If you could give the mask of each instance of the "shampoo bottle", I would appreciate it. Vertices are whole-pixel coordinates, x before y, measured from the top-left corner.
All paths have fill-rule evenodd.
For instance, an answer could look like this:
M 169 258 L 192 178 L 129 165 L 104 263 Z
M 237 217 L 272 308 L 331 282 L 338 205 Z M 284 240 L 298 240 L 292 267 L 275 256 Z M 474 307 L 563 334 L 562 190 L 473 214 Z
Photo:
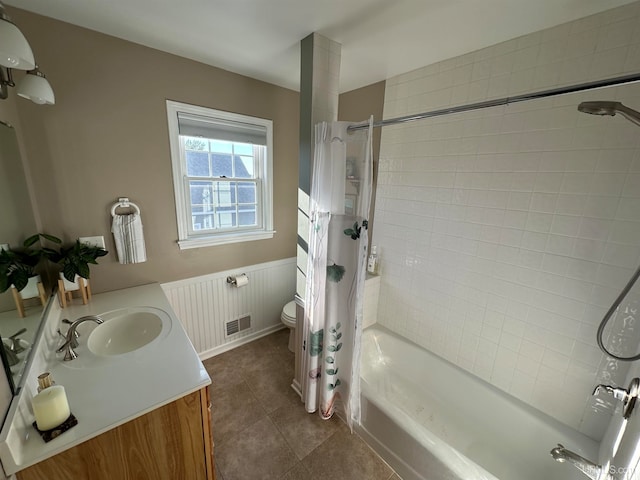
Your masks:
M 378 274 L 379 268 L 379 261 L 377 251 L 377 247 L 373 244 L 368 260 L 367 267 L 367 271 L 372 274 Z

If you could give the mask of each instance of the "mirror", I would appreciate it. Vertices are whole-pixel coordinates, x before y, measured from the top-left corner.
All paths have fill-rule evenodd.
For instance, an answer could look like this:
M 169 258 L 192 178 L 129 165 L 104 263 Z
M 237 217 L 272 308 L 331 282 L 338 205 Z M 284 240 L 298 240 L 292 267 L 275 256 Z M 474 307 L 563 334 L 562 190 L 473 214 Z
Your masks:
M 21 158 L 16 133 L 12 126 L 0 120 L 0 203 L 2 211 L 0 225 L 0 247 L 7 243 L 10 247 L 20 247 L 25 238 L 38 232 L 24 168 Z M 0 295 L 0 354 L 13 394 L 17 393 L 21 384 L 20 380 L 31 350 L 31 345 L 40 326 L 45 304 L 49 295 L 43 293 L 36 284 L 35 296 L 25 288 L 18 298 L 15 290 L 11 288 Z M 17 305 L 21 302 L 24 309 L 24 316 L 19 313 Z

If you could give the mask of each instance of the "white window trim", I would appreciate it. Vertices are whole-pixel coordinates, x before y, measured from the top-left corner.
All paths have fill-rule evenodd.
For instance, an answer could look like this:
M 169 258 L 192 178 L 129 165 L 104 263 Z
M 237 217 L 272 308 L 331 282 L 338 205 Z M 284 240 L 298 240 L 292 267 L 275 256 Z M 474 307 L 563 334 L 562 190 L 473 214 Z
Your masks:
M 241 242 L 269 239 L 276 233 L 273 229 L 273 126 L 271 120 L 263 119 L 167 100 L 167 114 L 173 178 L 178 229 L 178 244 L 181 250 Z M 267 162 L 259 162 L 260 174 L 262 185 L 262 227 L 255 229 L 243 229 L 231 232 L 225 231 L 218 233 L 208 233 L 200 235 L 189 235 L 191 217 L 187 214 L 189 193 L 185 188 L 184 181 L 187 166 L 183 164 L 180 149 L 178 122 L 178 112 L 189 113 L 262 126 L 266 128 L 267 152 Z

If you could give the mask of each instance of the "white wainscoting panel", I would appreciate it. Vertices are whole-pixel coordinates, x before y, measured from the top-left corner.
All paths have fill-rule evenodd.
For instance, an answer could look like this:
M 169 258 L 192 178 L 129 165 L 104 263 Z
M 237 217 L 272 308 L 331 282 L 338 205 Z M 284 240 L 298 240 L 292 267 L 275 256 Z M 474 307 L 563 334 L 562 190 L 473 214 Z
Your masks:
M 283 306 L 294 298 L 296 283 L 296 257 L 275 261 L 162 284 L 163 289 L 201 359 L 206 359 L 268 334 L 283 327 L 280 317 Z M 246 315 L 251 315 L 251 328 L 225 338 L 225 323 Z M 249 285 L 237 288 L 227 283 L 227 277 L 242 274 L 248 275 Z

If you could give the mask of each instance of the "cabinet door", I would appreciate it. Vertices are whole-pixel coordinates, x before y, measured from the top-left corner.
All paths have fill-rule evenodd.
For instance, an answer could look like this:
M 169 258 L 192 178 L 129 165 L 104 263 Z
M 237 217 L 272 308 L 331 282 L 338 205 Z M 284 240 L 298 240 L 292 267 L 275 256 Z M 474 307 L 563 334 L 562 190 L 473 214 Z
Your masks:
M 214 444 L 212 430 L 211 411 L 212 405 L 210 397 L 210 391 L 209 387 L 206 387 L 201 390 L 201 399 L 202 403 L 201 407 L 202 411 L 203 431 L 204 437 L 204 447 L 206 463 L 208 478 L 215 480 Z
M 18 473 L 17 480 L 67 480 L 71 479 L 94 480 L 213 480 L 212 456 L 206 453 L 206 438 L 211 439 L 211 427 L 205 428 L 203 402 L 207 401 L 207 389 L 202 389 L 179 399 L 39 463 Z

